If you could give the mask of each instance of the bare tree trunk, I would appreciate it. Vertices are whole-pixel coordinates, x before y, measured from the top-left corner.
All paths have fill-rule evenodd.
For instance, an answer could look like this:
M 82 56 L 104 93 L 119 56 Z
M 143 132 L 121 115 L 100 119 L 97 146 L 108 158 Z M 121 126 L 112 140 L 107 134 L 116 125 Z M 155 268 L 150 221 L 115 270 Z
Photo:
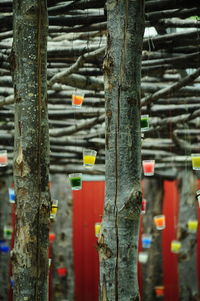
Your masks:
M 73 301 L 74 299 L 74 278 L 73 259 L 72 236 L 72 214 L 73 202 L 72 198 L 71 187 L 65 175 L 55 174 L 52 178 L 53 182 L 52 187 L 52 197 L 59 200 L 58 207 L 57 217 L 55 222 L 52 227 L 56 233 L 55 242 L 53 245 L 53 261 L 54 271 L 57 268 L 66 268 L 67 270 L 66 276 L 60 277 L 55 273 L 54 273 L 53 278 L 53 289 L 54 301 L 66 300 Z
M 189 233 L 187 226 L 188 220 L 197 220 L 197 210 L 196 205 L 195 198 L 197 187 L 197 179 L 193 172 L 189 170 L 181 170 L 179 173 L 179 217 L 178 238 L 182 245 L 180 254 L 178 256 L 179 288 L 179 295 L 181 301 L 191 301 L 200 300 L 200 296 L 198 290 L 197 272 L 196 243 L 197 237 L 197 233 Z
M 158 178 L 152 179 L 144 179 L 144 196 L 147 201 L 147 211 L 143 218 L 143 233 L 148 233 L 152 235 L 152 243 L 151 247 L 148 251 L 148 263 L 142 266 L 142 282 L 143 296 L 143 300 L 148 301 L 154 301 L 156 297 L 154 287 L 163 284 L 162 258 L 161 237 L 162 231 L 156 229 L 153 223 L 153 216 L 162 214 L 163 189 L 163 180 Z M 161 296 L 158 300 L 164 300 Z
M 6 225 L 10 225 L 11 223 L 11 209 L 10 205 L 8 201 L 8 177 L 4 177 L 6 178 L 0 178 L 0 240 L 2 243 L 4 240 L 4 226 Z M 10 256 L 9 252 L 5 253 L 0 251 L 0 300 L 2 301 L 6 301 L 8 298 L 9 276 L 9 266 Z M 10 246 L 10 242 L 9 241 L 5 241 L 6 246 Z M 2 246 L 5 244 L 3 242 Z
M 48 250 L 48 239 L 49 217 L 51 205 L 48 184 L 49 146 L 48 127 L 47 104 L 46 73 L 47 34 L 48 24 L 46 0 L 13 0 L 14 23 L 13 46 L 11 59 L 14 78 L 15 102 L 15 134 L 14 157 L 14 175 L 16 198 L 16 235 L 15 244 L 12 256 L 14 271 L 14 296 L 16 301 L 20 301 L 24 300 L 31 301 L 47 301 L 47 295 Z
M 139 300 L 137 271 L 138 226 L 142 200 L 140 183 L 141 165 L 141 146 L 140 123 L 140 91 L 141 69 L 141 56 L 144 26 L 144 1 L 138 0 L 133 1 L 131 0 L 120 1 L 114 0 L 107 0 L 107 6 L 108 28 L 108 38 L 106 55 L 104 63 L 105 83 L 106 117 L 106 181 L 105 204 L 104 214 L 101 234 L 98 241 L 98 245 L 100 260 L 100 301 L 118 301 Z

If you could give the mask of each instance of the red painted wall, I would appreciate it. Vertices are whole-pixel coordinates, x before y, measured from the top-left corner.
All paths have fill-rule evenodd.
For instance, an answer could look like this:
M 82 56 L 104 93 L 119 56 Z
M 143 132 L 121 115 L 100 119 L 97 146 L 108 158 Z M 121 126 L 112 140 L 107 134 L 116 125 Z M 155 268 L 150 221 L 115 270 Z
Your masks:
M 163 278 L 165 290 L 165 296 L 164 301 L 178 301 L 178 285 L 177 262 L 177 255 L 172 253 L 170 250 L 170 245 L 172 240 L 176 239 L 176 226 L 178 218 L 177 213 L 178 215 L 178 193 L 176 185 L 176 181 L 164 181 L 164 192 L 163 209 L 163 213 L 166 217 L 166 228 L 162 232 L 162 241 L 163 263 L 163 268 L 164 276 Z
M 100 181 L 88 182 L 84 181 L 82 190 L 73 192 L 74 202 L 74 216 L 73 220 L 74 234 L 74 254 L 75 276 L 75 287 L 76 301 L 98 301 L 98 286 L 99 276 L 98 255 L 95 248 L 96 240 L 94 229 L 94 223 L 101 221 L 101 216 L 103 212 L 104 188 L 104 181 Z M 176 226 L 178 219 L 178 194 L 176 185 L 176 181 L 165 181 L 164 186 L 163 214 L 166 214 L 166 229 L 162 231 L 163 264 L 165 293 L 165 301 L 178 301 L 178 283 L 177 260 L 177 255 L 170 252 L 170 241 L 176 238 Z M 197 247 L 198 257 L 198 271 L 200 271 L 200 236 L 198 231 L 198 243 Z M 140 273 L 140 265 L 139 268 L 139 283 L 141 288 Z M 200 216 L 200 209 L 199 211 L 199 218 Z
M 82 190 L 73 192 L 73 196 L 74 202 L 73 204 L 74 208 L 73 228 L 74 230 L 74 257 L 75 279 L 75 291 L 76 301 L 98 301 L 98 285 L 99 277 L 98 254 L 95 247 L 97 239 L 95 236 L 94 226 L 96 222 L 101 222 L 101 216 L 103 212 L 104 188 L 104 181 L 98 181 L 90 182 L 84 181 Z

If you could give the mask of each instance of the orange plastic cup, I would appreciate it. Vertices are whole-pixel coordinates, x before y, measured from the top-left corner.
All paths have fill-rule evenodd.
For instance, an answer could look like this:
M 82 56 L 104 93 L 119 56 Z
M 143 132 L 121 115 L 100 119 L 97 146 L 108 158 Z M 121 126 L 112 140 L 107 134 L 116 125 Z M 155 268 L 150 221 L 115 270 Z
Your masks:
M 155 293 L 157 297 L 165 296 L 164 295 L 164 286 L 155 286 L 154 290 L 155 288 Z
M 159 230 L 163 230 L 165 227 L 165 216 L 163 215 L 157 215 L 159 216 L 155 216 L 154 219 L 154 223 L 158 231 Z
M 72 106 L 75 107 L 81 107 L 84 99 L 84 96 L 80 95 L 72 95 Z

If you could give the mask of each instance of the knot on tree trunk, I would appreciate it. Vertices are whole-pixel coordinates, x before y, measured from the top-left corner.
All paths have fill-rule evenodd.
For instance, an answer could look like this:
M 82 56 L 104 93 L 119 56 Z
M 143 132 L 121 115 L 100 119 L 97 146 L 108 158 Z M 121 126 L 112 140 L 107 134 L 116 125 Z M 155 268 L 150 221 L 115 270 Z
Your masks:
M 119 218 L 133 220 L 138 217 L 139 213 L 140 215 L 142 200 L 142 195 L 141 191 L 136 191 L 132 190 L 127 200 L 123 206 L 119 211 Z
M 96 248 L 99 253 L 100 259 L 100 260 L 102 259 L 106 259 L 112 257 L 113 254 L 111 250 L 104 241 L 104 235 L 102 234 L 99 239 L 97 243 L 97 244 Z

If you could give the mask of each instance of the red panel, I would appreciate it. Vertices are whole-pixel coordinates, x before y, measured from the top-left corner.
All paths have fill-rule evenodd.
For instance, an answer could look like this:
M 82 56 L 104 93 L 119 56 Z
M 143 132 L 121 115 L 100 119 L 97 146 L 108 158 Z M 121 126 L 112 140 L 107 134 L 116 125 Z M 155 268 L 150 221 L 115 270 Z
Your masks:
M 199 222 L 197 236 L 197 268 L 198 276 L 199 290 L 200 292 L 200 208 L 198 204 L 198 201 L 197 204 L 198 212 L 197 210 L 198 216 L 198 220 Z M 200 178 L 198 181 L 198 189 L 200 189 Z
M 98 301 L 98 287 L 99 275 L 98 254 L 95 248 L 96 242 L 97 240 L 95 236 L 94 225 L 97 222 L 101 221 L 101 216 L 103 213 L 104 191 L 104 181 L 94 181 L 90 182 L 84 181 L 82 190 L 73 192 L 74 206 L 73 226 L 74 232 L 74 258 L 75 280 L 75 291 L 76 301 Z
M 162 236 L 163 262 L 164 277 L 165 295 L 164 301 L 178 301 L 178 283 L 177 260 L 177 255 L 172 253 L 170 249 L 171 240 L 176 239 L 176 229 L 178 209 L 178 193 L 176 185 L 176 181 L 164 181 L 164 189 L 165 191 L 163 207 L 163 213 L 166 217 L 166 227 L 163 231 Z

